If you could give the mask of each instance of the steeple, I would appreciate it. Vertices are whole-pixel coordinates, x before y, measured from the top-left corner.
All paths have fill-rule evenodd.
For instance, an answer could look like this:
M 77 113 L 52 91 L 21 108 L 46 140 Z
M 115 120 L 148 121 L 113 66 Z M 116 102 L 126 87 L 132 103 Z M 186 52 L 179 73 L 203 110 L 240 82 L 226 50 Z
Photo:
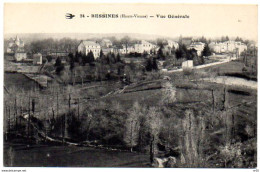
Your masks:
M 15 40 L 16 41 L 20 41 L 20 40 L 17 34 Z
M 19 46 L 20 44 L 20 40 L 18 36 L 16 34 L 15 43 L 15 44 Z

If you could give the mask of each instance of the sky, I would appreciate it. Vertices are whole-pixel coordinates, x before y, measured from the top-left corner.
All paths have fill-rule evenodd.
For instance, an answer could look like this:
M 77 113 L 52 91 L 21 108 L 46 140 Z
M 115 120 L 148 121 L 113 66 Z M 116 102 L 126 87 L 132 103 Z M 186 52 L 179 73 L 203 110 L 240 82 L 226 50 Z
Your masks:
M 217 5 L 207 4 L 209 5 L 195 4 L 191 5 L 185 4 L 105 4 L 71 3 L 5 3 L 4 8 L 4 33 L 79 33 L 132 33 L 151 34 L 172 37 L 176 37 L 180 35 L 185 36 L 192 36 L 219 37 L 223 35 L 227 35 L 231 37 L 239 36 L 243 38 L 257 40 L 258 25 L 257 5 Z M 133 14 L 155 16 L 152 18 L 147 18 L 143 19 L 137 18 L 88 18 L 79 18 L 80 14 L 90 15 L 93 14 L 118 14 L 135 15 Z M 168 18 L 169 13 L 171 15 L 188 15 L 189 19 L 184 19 Z M 76 16 L 70 20 L 65 18 L 66 13 L 71 13 Z M 156 18 L 157 14 L 162 15 L 166 15 L 166 18 Z

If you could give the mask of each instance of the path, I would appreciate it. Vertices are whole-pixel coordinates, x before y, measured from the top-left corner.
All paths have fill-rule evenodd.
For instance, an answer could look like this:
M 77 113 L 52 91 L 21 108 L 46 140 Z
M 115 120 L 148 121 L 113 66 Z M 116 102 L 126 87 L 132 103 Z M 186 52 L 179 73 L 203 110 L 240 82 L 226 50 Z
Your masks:
M 211 63 L 197 66 L 194 66 L 193 69 L 199 69 L 208 67 L 221 64 L 226 63 L 231 61 L 231 59 L 224 59 L 218 62 Z M 183 69 L 179 69 L 175 70 L 170 70 L 166 72 L 171 73 L 179 72 L 183 71 Z
M 241 86 L 248 87 L 253 89 L 257 89 L 257 83 L 256 81 L 252 81 L 241 78 L 232 77 L 226 76 L 217 76 L 219 77 L 210 78 L 206 78 L 200 79 L 204 81 L 217 83 L 222 84 L 228 85 Z

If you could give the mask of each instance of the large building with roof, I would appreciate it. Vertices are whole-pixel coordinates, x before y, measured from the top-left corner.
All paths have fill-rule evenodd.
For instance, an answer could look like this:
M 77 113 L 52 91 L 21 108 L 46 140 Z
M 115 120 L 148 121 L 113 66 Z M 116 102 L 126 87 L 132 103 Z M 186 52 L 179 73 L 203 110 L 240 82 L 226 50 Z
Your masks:
M 247 46 L 244 43 L 235 41 L 226 41 L 224 42 L 211 42 L 209 45 L 210 48 L 216 53 L 230 53 L 228 52 L 234 53 L 234 52 L 238 53 L 239 56 L 243 51 L 247 50 Z
M 109 39 L 103 39 L 100 44 L 101 44 L 102 47 L 107 48 L 111 48 L 113 44 L 112 43 Z
M 190 46 L 194 41 L 192 37 L 182 37 L 184 38 L 180 38 L 181 43 L 187 46 Z
M 121 49 L 119 49 L 119 52 L 122 54 L 127 54 L 135 52 L 134 46 L 132 45 L 127 45 L 129 46 L 124 45 L 123 44 Z
M 134 44 L 134 48 L 135 52 L 140 53 L 148 52 L 146 53 L 150 54 L 150 51 L 156 47 L 157 46 L 147 41 L 143 40 L 139 43 L 138 44 Z
M 138 43 L 132 45 L 128 45 L 126 49 L 126 47 L 124 44 L 122 49 L 120 49 L 120 53 L 124 54 L 129 53 L 142 53 L 146 52 L 146 53 L 150 54 L 151 50 L 155 49 L 156 47 L 157 46 L 147 41 L 143 40 Z
M 170 48 L 173 48 L 178 49 L 179 47 L 179 46 L 178 42 L 170 40 L 167 40 L 167 43 Z
M 97 59 L 100 55 L 101 46 L 97 43 L 93 41 L 81 41 L 79 45 L 78 46 L 78 52 L 82 52 L 80 53 L 87 55 L 91 50 L 93 54 L 95 59 Z

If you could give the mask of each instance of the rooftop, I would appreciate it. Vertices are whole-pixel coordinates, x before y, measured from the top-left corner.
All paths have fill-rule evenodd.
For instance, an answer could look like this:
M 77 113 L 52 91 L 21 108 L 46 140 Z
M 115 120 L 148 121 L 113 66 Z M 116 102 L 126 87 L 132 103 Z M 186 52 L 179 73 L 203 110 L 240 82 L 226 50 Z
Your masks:
M 91 45 L 92 46 L 99 46 L 99 44 L 93 41 L 82 41 L 83 45 L 87 46 Z

